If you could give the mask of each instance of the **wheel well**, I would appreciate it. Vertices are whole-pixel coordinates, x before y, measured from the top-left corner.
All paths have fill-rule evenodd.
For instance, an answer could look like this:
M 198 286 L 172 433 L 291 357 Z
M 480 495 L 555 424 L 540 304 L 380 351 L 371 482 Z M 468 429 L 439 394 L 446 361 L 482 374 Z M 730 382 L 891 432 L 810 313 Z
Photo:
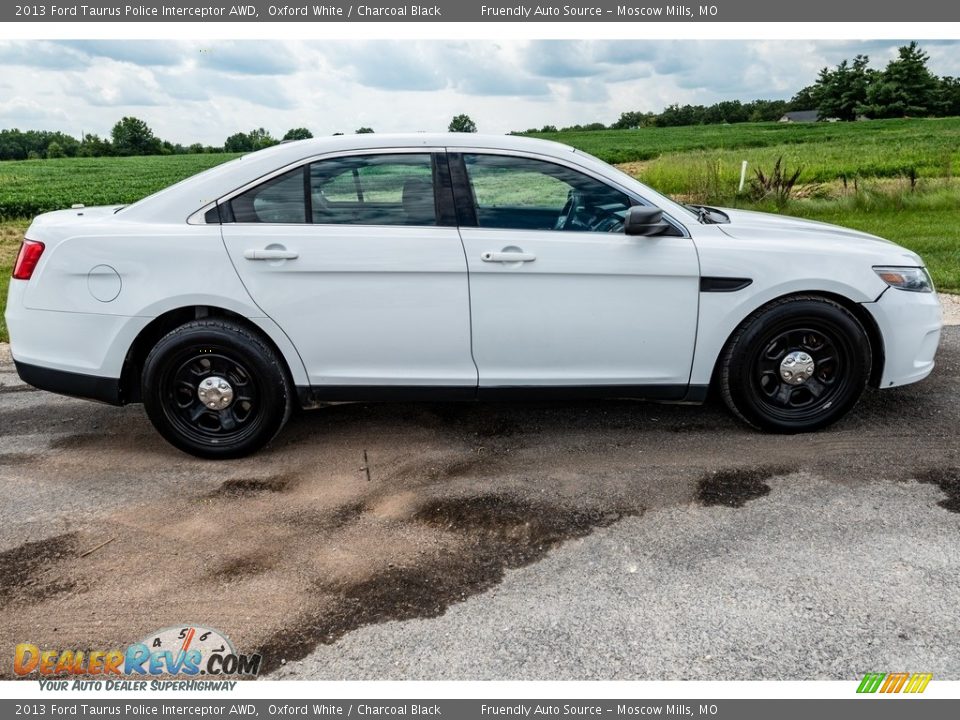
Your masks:
M 879 387 L 885 363 L 885 352 L 881 332 L 875 320 L 868 310 L 861 304 L 841 295 L 824 291 L 792 293 L 774 298 L 750 313 L 755 312 L 783 299 L 795 296 L 813 296 L 826 298 L 835 302 L 851 312 L 863 326 L 866 332 L 871 349 L 872 364 L 869 382 L 870 387 Z M 722 349 L 716 361 L 711 380 L 711 388 L 717 387 L 715 383 L 723 354 Z M 742 320 L 728 337 L 723 346 L 725 349 L 733 334 L 742 326 Z
M 149 353 L 159 340 L 172 330 L 188 322 L 199 319 L 217 317 L 229 319 L 261 337 L 276 353 L 283 363 L 284 370 L 290 375 L 284 357 L 272 339 L 253 323 L 245 317 L 226 309 L 213 306 L 189 306 L 168 311 L 154 319 L 140 331 L 128 350 L 121 375 L 120 394 L 123 403 L 141 402 L 141 375 L 144 362 Z

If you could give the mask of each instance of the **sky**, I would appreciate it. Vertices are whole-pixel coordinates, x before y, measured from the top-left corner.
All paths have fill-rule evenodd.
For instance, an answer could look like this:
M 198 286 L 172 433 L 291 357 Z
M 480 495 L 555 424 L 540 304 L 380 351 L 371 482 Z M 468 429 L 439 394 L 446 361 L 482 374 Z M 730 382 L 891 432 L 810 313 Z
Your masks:
M 615 121 L 624 110 L 657 111 L 672 103 L 710 104 L 724 99 L 789 99 L 798 89 L 813 82 L 819 69 L 860 53 L 870 56 L 872 67 L 882 68 L 907 41 L 689 40 L 381 41 L 188 41 L 33 40 L 0 42 L 0 128 L 61 130 L 79 138 L 83 132 L 108 136 L 114 122 L 129 114 L 145 120 L 159 137 L 172 142 L 220 145 L 232 133 L 263 127 L 279 138 L 291 127 L 306 127 L 318 136 L 370 127 L 379 132 L 443 131 L 455 114 L 470 114 L 481 132 L 500 133 L 542 126 Z M 960 76 L 960 41 L 921 41 L 935 74 Z

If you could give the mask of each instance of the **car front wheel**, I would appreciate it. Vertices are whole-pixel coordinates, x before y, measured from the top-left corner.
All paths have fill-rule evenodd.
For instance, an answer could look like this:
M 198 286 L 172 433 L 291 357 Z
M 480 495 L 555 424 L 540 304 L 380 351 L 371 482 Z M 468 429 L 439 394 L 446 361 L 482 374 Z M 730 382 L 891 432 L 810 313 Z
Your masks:
M 721 358 L 719 377 L 721 392 L 728 407 L 743 420 L 760 429 L 785 433 L 807 432 L 825 427 L 846 414 L 860 398 L 869 378 L 872 359 L 869 339 L 860 321 L 843 306 L 829 299 L 817 296 L 797 296 L 776 301 L 758 310 L 745 320 L 729 340 Z
M 177 448 L 199 457 L 214 459 L 225 459 L 245 456 L 263 447 L 278 433 L 289 417 L 293 406 L 293 390 L 279 356 L 262 338 L 237 323 L 220 319 L 206 319 L 186 323 L 164 336 L 149 353 L 142 372 L 142 395 L 147 415 L 161 435 Z

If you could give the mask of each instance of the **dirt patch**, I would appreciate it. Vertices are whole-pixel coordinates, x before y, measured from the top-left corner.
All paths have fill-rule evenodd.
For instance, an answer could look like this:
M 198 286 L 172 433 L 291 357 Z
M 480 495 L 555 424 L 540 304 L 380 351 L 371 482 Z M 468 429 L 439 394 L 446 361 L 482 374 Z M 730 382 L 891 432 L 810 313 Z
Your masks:
M 294 479 L 290 476 L 276 476 L 272 477 L 249 479 L 251 478 L 232 479 L 224 481 L 211 495 L 215 496 L 236 497 L 254 495 L 261 493 L 277 493 L 287 491 Z
M 95 433 L 79 433 L 52 438 L 49 444 L 51 449 L 81 449 L 104 442 L 104 435 Z
M 796 470 L 781 466 L 760 466 L 751 468 L 739 468 L 725 469 L 707 474 L 698 482 L 697 499 L 703 506 L 716 506 L 720 505 L 733 508 L 741 508 L 748 502 L 767 495 L 772 489 L 764 482 L 772 477 L 788 474 Z
M 23 544 L 0 554 L 0 609 L 18 601 L 34 601 L 48 599 L 75 588 L 75 581 L 61 579 L 52 571 L 59 562 L 77 557 L 77 535 L 70 533 L 53 537 L 45 540 Z
M 244 556 L 230 558 L 220 564 L 210 573 L 211 577 L 219 581 L 239 579 L 264 573 L 272 567 L 273 563 L 268 556 L 261 555 L 256 557 Z
M 953 513 L 960 513 L 960 468 L 926 468 L 916 472 L 914 476 L 919 482 L 937 485 L 947 497 L 938 502 L 939 506 Z
M 362 503 L 349 503 L 330 510 L 315 510 L 308 508 L 298 508 L 283 518 L 286 523 L 309 532 L 328 532 L 340 529 L 358 520 L 367 509 L 366 505 Z
M 548 502 L 538 503 L 499 493 L 456 498 L 439 498 L 425 501 L 409 515 L 410 522 L 454 538 L 439 542 L 442 549 L 415 565 L 389 564 L 371 576 L 341 583 L 319 581 L 316 587 L 317 594 L 328 599 L 295 623 L 278 631 L 260 646 L 267 672 L 276 669 L 282 662 L 303 658 L 318 644 L 331 644 L 348 632 L 369 624 L 440 616 L 449 606 L 500 583 L 506 569 L 519 567 L 535 562 L 566 540 L 587 536 L 596 528 L 608 526 L 626 516 L 641 514 L 641 508 L 568 508 Z

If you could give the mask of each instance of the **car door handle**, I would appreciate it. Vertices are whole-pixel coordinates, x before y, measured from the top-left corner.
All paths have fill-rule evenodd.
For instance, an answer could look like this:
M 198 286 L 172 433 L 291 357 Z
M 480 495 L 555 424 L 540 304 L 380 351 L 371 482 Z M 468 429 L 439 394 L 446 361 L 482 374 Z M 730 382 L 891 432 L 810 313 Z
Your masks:
M 244 258 L 248 260 L 260 260 L 264 261 L 277 260 L 290 260 L 298 258 L 298 252 L 284 249 L 248 249 L 244 251 Z
M 485 262 L 514 263 L 515 262 L 531 262 L 536 260 L 535 254 L 523 252 L 496 252 L 488 251 L 481 254 L 481 259 Z

